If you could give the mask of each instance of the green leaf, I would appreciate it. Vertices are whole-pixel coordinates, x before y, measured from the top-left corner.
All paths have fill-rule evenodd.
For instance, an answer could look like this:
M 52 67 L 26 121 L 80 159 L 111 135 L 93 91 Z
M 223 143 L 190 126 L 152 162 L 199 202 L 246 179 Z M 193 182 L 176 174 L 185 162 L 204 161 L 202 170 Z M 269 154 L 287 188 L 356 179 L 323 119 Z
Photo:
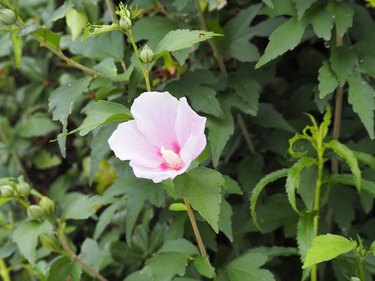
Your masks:
M 165 193 L 163 189 L 161 184 L 156 184 L 151 181 L 147 180 L 143 180 L 126 174 L 124 174 L 118 178 L 112 186 L 108 189 L 104 195 L 106 197 L 111 197 L 120 195 L 125 194 L 130 198 L 127 205 L 126 214 L 125 230 L 126 240 L 129 245 L 131 244 L 132 233 L 138 217 L 140 213 L 145 207 L 146 202 L 148 201 L 152 204 L 159 207 L 165 202 Z
M 318 263 L 331 260 L 342 254 L 347 253 L 357 247 L 357 242 L 349 240 L 342 236 L 330 234 L 320 235 L 314 238 L 312 243 L 312 247 L 307 250 L 305 261 L 302 268 L 306 268 Z
M 44 169 L 48 169 L 59 165 L 60 163 L 61 165 L 61 160 L 57 155 L 53 154 L 52 154 L 46 150 L 38 150 L 36 154 L 32 159 L 33 162 L 37 168 L 42 170 Z
M 357 186 L 356 185 L 356 181 L 355 177 L 351 174 L 335 174 L 337 175 L 332 175 L 326 179 L 327 182 L 334 183 L 341 183 L 345 185 Z M 363 179 L 361 181 L 362 186 L 361 190 L 365 191 L 366 192 L 370 195 L 375 198 L 375 183 L 372 183 L 374 182 Z
M 261 87 L 257 80 L 250 77 L 251 73 L 248 69 L 243 69 L 234 73 L 228 78 L 228 82 L 230 86 L 234 89 L 236 93 L 245 103 L 252 115 L 256 116 L 258 111 L 259 98 L 260 94 Z
M 113 58 L 117 61 L 123 59 L 124 53 L 124 35 L 119 31 L 113 31 L 101 34 L 100 36 L 87 38 L 87 39 L 83 41 L 78 38 L 74 41 L 71 40 L 71 38 L 64 38 L 64 44 L 69 50 L 72 54 L 81 55 L 94 59 L 103 60 L 109 57 Z
M 224 108 L 224 116 L 222 120 L 221 118 L 209 117 L 207 119 L 207 126 L 209 130 L 208 139 L 210 145 L 212 156 L 212 162 L 214 167 L 218 167 L 220 157 L 223 150 L 227 142 L 234 131 L 234 123 L 230 108 L 226 107 L 228 108 Z
M 297 16 L 298 20 L 301 20 L 305 13 L 317 0 L 293 0 L 294 3 L 297 11 Z
M 83 136 L 87 135 L 89 132 L 95 129 L 100 126 L 110 122 L 119 121 L 126 121 L 132 119 L 130 111 L 124 106 L 118 103 L 101 100 L 100 101 L 92 102 L 87 105 L 87 106 L 81 111 L 87 115 L 87 116 L 82 123 L 76 130 L 80 131 L 79 135 Z
M 323 6 L 316 9 L 314 10 L 311 15 L 311 24 L 316 35 L 320 38 L 324 39 L 325 41 L 329 41 L 331 38 L 331 32 L 334 24 L 332 16 L 326 9 L 327 8 Z
M 314 158 L 306 157 L 302 157 L 295 163 L 290 167 L 288 171 L 288 175 L 286 181 L 286 190 L 289 202 L 291 205 L 294 211 L 295 211 L 299 214 L 301 214 L 297 207 L 296 202 L 296 196 L 295 192 L 299 187 L 301 179 L 301 174 L 302 170 L 311 166 L 314 164 L 316 164 L 316 160 Z
M 82 41 L 83 41 L 90 37 L 94 37 L 108 33 L 114 31 L 120 31 L 122 30 L 120 26 L 114 23 L 113 23 L 110 25 L 91 25 L 90 23 L 86 23 L 88 24 L 84 25 L 84 30 L 82 36 Z M 78 37 L 81 32 L 81 29 L 79 32 L 75 31 L 75 32 L 79 34 L 77 35 Z M 73 36 L 73 33 L 72 35 L 72 41 L 76 41 L 75 40 Z
M 96 213 L 96 208 L 101 205 L 107 203 L 107 199 L 103 197 L 95 195 L 96 196 L 88 196 L 80 194 L 71 194 L 72 198 L 63 206 L 61 217 L 64 219 L 68 219 L 79 220 L 86 219 L 92 215 Z
M 259 106 L 259 111 L 258 113 L 253 119 L 255 123 L 260 125 L 261 126 L 269 128 L 274 128 L 284 130 L 290 132 L 295 132 L 295 130 L 285 119 L 282 115 L 282 114 L 277 111 L 272 104 L 260 103 Z
M 200 256 L 199 256 L 194 260 L 194 265 L 199 273 L 204 276 L 208 278 L 213 278 L 213 277 L 215 273 L 215 269 L 210 263 L 207 256 L 206 257 Z
M 52 225 L 46 220 L 41 222 L 37 221 L 29 221 L 25 222 L 17 227 L 12 235 L 12 239 L 17 245 L 21 254 L 33 265 L 35 265 L 36 257 L 36 248 L 38 243 L 38 239 L 40 235 L 45 233 L 50 234 L 52 233 L 53 229 Z
M 99 128 L 97 132 L 92 139 L 90 145 L 91 152 L 90 153 L 90 163 L 89 184 L 91 185 L 94 179 L 96 173 L 101 161 L 104 157 L 110 150 L 108 142 L 109 138 L 117 127 L 117 123 L 113 123 Z
M 361 172 L 359 168 L 357 159 L 353 151 L 345 145 L 336 140 L 332 140 L 326 143 L 325 142 L 325 146 L 333 150 L 336 154 L 344 159 L 347 163 L 348 164 L 355 179 L 357 189 L 360 193 L 361 187 Z
M 52 122 L 50 118 L 43 114 L 34 114 L 25 118 L 21 119 L 19 123 L 17 125 L 17 132 L 18 130 L 20 136 L 27 138 L 39 137 L 40 136 L 45 136 L 52 132 L 58 128 L 56 124 Z
M 249 27 L 252 21 L 259 12 L 261 8 L 261 5 L 257 5 L 252 5 L 242 11 L 230 20 L 227 23 L 224 27 L 225 39 L 225 45 L 226 53 L 230 56 L 242 62 L 248 62 L 255 61 L 259 58 L 259 54 L 258 49 L 248 41 L 255 35 L 251 27 Z
M 283 54 L 289 50 L 293 50 L 297 46 L 301 40 L 305 30 L 306 24 L 303 20 L 299 21 L 294 18 L 292 18 L 287 21 L 278 27 L 269 37 L 270 41 L 266 48 L 265 52 L 256 65 L 256 69 L 264 65 L 275 58 Z
M 154 52 L 155 54 L 155 58 L 162 56 L 166 52 L 171 52 L 192 47 L 194 44 L 211 39 L 215 36 L 221 36 L 213 32 L 199 30 L 177 29 L 179 30 L 174 30 L 167 33 L 164 38 L 160 41 L 156 48 Z
M 265 269 L 261 269 L 260 267 L 265 264 L 267 260 L 267 256 L 263 255 L 259 253 L 253 253 L 249 252 L 249 253 L 243 255 L 239 257 L 234 260 L 226 267 L 226 271 L 230 280 L 231 281 L 260 281 L 258 280 L 267 281 L 273 281 L 275 280 L 271 272 Z
M 86 15 L 84 13 L 78 12 L 76 9 L 72 8 L 71 9 L 67 11 L 65 16 L 66 18 L 66 23 L 71 32 L 72 37 L 72 41 L 75 41 L 77 38 L 81 33 L 84 27 L 88 20 Z
M 147 16 L 137 20 L 132 28 L 132 33 L 135 41 L 137 42 L 143 40 L 147 40 L 147 45 L 152 49 L 154 49 L 167 33 L 178 28 L 178 26 L 175 21 L 165 17 L 159 16 Z
M 79 257 L 88 264 L 92 267 L 98 271 L 100 268 L 105 258 L 107 258 L 105 252 L 101 250 L 97 242 L 94 240 L 90 238 L 86 238 L 81 247 L 81 251 Z
M 113 218 L 113 215 L 120 209 L 124 207 L 124 203 L 120 201 L 112 204 L 102 212 L 96 225 L 94 234 L 93 238 L 96 240 L 100 237 L 105 229 L 111 222 Z
M 20 68 L 21 63 L 22 51 L 22 47 L 23 45 L 22 40 L 19 34 L 20 33 L 20 29 L 18 28 L 14 28 L 11 33 L 11 38 L 13 46 L 13 51 L 15 60 L 15 64 L 17 68 Z
M 47 278 L 47 281 L 64 280 L 68 280 L 77 281 L 81 280 L 82 269 L 80 265 L 76 260 L 71 260 L 70 258 L 63 256 L 61 256 L 53 262 L 49 270 Z
M 52 112 L 52 116 L 55 121 L 59 120 L 63 126 L 63 133 L 67 133 L 66 132 L 68 117 L 71 113 L 73 109 L 73 106 L 77 98 L 84 92 L 88 90 L 88 86 L 91 80 L 91 77 L 81 78 L 83 79 L 74 80 L 59 87 L 52 92 L 49 99 L 49 107 Z M 66 157 L 66 152 L 65 145 L 63 145 L 61 151 L 63 157 Z M 63 137 L 63 141 L 65 141 L 65 137 Z
M 374 100 L 375 92 L 373 88 L 358 74 L 354 74 L 350 77 L 349 81 L 348 102 L 352 105 L 353 111 L 357 113 L 361 121 L 364 125 L 371 139 L 374 139 L 374 111 L 375 107 Z
M 60 49 L 60 41 L 61 37 L 60 35 L 53 32 L 46 28 L 40 28 L 34 33 L 34 37 L 35 36 L 41 40 L 43 42 L 47 44 L 53 48 L 57 51 L 61 50 Z
M 331 93 L 338 87 L 339 83 L 334 73 L 331 68 L 329 60 L 325 60 L 322 65 L 319 69 L 319 73 L 318 78 L 319 83 L 318 87 L 319 91 L 319 95 L 320 99 L 323 99 Z
M 352 26 L 353 22 L 354 11 L 350 5 L 344 2 L 330 2 L 327 6 L 327 10 L 331 13 L 334 19 L 338 37 L 343 37 L 343 36 L 351 26 Z
M 219 172 L 206 168 L 201 167 L 194 169 L 175 178 L 174 182 L 176 191 L 179 195 L 187 198 L 190 202 L 193 209 L 197 210 L 204 219 L 209 223 L 216 233 L 218 232 L 219 228 L 218 228 L 221 198 L 221 186 L 225 185 L 225 180 Z
M 219 230 L 223 232 L 227 237 L 230 241 L 233 241 L 232 219 L 232 217 L 233 213 L 231 205 L 224 199 L 223 198 L 220 207 L 220 212 L 218 226 L 219 226 Z
M 306 251 L 311 247 L 314 236 L 314 226 L 313 222 L 314 218 L 314 213 L 305 213 L 301 216 L 300 216 L 298 221 L 297 228 L 297 241 L 299 253 L 302 262 L 304 262 L 305 261 Z
M 72 5 L 71 1 L 64 1 L 66 2 L 62 5 L 57 9 L 56 9 L 47 21 L 46 24 L 48 24 L 64 17 L 68 10 L 73 7 L 73 3 Z
M 340 86 L 343 86 L 353 72 L 353 69 L 356 63 L 357 63 L 357 59 L 355 53 L 347 48 L 343 47 L 337 47 L 339 48 L 335 48 L 331 51 L 330 64 L 331 68 L 336 75 L 340 84 Z
M 361 152 L 353 151 L 358 161 L 363 163 L 367 165 L 373 169 L 375 170 L 375 157 L 372 155 L 367 153 Z
M 285 257 L 291 256 L 298 255 L 298 251 L 297 248 L 291 247 L 272 246 L 272 247 L 259 246 L 259 247 L 252 248 L 251 251 L 253 253 L 259 253 L 268 257 L 269 261 L 270 260 L 274 258 L 282 256 Z
M 141 273 L 149 276 L 153 278 L 152 281 L 162 281 L 171 280 L 175 275 L 183 276 L 185 272 L 188 262 L 190 256 L 198 254 L 197 250 L 193 244 L 184 239 L 179 239 L 177 240 L 173 240 L 167 241 L 157 253 L 151 258 L 146 262 L 146 267 L 142 269 Z
M 103 76 L 110 78 L 116 78 L 117 74 L 117 68 L 115 64 L 115 62 L 113 58 L 108 58 L 101 61 L 101 62 L 93 67 L 93 70 L 95 70 L 101 74 Z
M 255 207 L 259 196 L 261 192 L 265 187 L 268 184 L 281 178 L 289 176 L 288 175 L 288 169 L 282 169 L 270 173 L 261 179 L 257 184 L 253 190 L 251 195 L 250 202 L 250 207 L 251 215 L 253 219 L 256 226 L 260 229 L 257 219 Z
M 357 201 L 356 195 L 354 190 L 350 189 L 344 189 L 339 185 L 330 187 L 330 191 L 328 201 L 329 206 L 334 209 L 333 216 L 334 220 L 342 231 L 344 233 L 348 233 L 356 216 L 355 216 Z

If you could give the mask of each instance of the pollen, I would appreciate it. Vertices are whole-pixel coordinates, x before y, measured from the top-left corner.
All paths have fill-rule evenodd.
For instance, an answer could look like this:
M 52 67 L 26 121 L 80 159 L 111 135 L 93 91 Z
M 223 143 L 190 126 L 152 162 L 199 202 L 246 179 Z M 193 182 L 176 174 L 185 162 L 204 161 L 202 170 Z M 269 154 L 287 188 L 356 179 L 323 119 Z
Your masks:
M 163 146 L 160 150 L 160 151 L 165 162 L 164 162 L 168 167 L 172 169 L 177 170 L 183 165 L 183 162 L 178 154 L 171 150 L 167 149 L 166 150 Z

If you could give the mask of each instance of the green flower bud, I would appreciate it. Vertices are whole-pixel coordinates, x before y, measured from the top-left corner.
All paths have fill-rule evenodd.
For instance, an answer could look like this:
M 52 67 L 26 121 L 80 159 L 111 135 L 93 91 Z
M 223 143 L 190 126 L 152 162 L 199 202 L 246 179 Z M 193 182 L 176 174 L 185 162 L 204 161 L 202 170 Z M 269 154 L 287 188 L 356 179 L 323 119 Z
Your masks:
M 40 206 L 36 205 L 32 205 L 28 207 L 27 212 L 28 217 L 32 220 L 40 220 L 44 215 L 45 214 L 43 209 Z
M 31 189 L 30 185 L 26 182 L 22 180 L 19 180 L 19 182 L 16 187 L 17 192 L 20 196 L 25 197 L 27 197 L 30 193 Z
M 45 213 L 49 215 L 54 215 L 55 205 L 54 201 L 53 201 L 47 197 L 43 196 L 41 200 L 40 199 L 39 205 L 44 211 Z
M 14 24 L 16 21 L 16 17 L 13 11 L 9 9 L 0 9 L 0 24 L 8 26 Z
M 152 62 L 153 60 L 154 53 L 153 52 L 146 44 L 141 51 L 140 54 L 140 58 L 143 63 L 147 64 Z
M 2 197 L 7 197 L 7 198 L 15 196 L 14 195 L 14 190 L 12 186 L 8 185 L 2 185 L 1 187 L 0 185 L 0 190 Z
M 54 235 L 44 233 L 39 236 L 40 241 L 42 246 L 47 249 L 53 252 L 59 252 L 60 250 L 60 245 L 58 241 Z
M 119 26 L 126 31 L 127 31 L 131 28 L 132 24 L 132 22 L 130 18 L 126 17 L 125 18 L 121 18 L 119 21 Z

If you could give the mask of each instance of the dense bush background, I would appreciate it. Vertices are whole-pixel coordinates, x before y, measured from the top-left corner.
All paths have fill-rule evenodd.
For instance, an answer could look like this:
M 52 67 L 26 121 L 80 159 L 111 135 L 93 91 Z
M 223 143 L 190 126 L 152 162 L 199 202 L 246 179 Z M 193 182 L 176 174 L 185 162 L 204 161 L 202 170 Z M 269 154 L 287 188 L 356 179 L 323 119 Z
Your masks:
M 146 43 L 153 51 L 169 31 L 178 29 L 209 30 L 222 35 L 198 44 L 188 44 L 189 48 L 165 53 L 155 62 L 150 73 L 151 89 L 161 91 L 168 91 L 177 97 L 186 96 L 194 109 L 207 118 L 208 145 L 199 159 L 200 164 L 224 174 L 225 184 L 220 193 L 221 203 L 207 196 L 206 207 L 220 210 L 217 234 L 196 211 L 197 222 L 216 277 L 193 245 L 196 241 L 186 213 L 168 208 L 173 203 L 183 202 L 175 193 L 171 180 L 160 184 L 135 178 L 127 163 L 119 161 L 108 148 L 107 140 L 120 121 L 124 120 L 134 98 L 147 89 L 129 38 L 118 30 L 92 37 L 93 25 L 110 24 L 119 17 L 113 12 L 118 2 L 91 0 L 52 1 L 44 0 L 0 0 L 2 7 L 13 10 L 18 20 L 10 25 L 0 13 L 0 171 L 0 184 L 17 188 L 25 180 L 37 191 L 55 201 L 57 229 L 47 221 L 29 221 L 20 196 L 13 200 L 4 195 L 0 200 L 0 275 L 7 280 L 57 280 L 92 280 L 89 269 L 72 258 L 74 251 L 83 262 L 109 280 L 165 280 L 186 281 L 214 279 L 219 281 L 276 280 L 301 280 L 303 259 L 312 239 L 311 229 L 313 217 L 319 215 L 319 234 L 335 233 L 362 243 L 370 251 L 363 255 L 344 252 L 331 262 L 319 266 L 320 280 L 348 280 L 352 277 L 372 279 L 375 269 L 374 247 L 369 248 L 375 237 L 374 198 L 374 120 L 375 34 L 374 9 L 369 1 L 267 0 L 262 1 L 240 0 L 235 1 L 149 0 L 129 1 L 124 4 L 141 9 L 131 28 L 135 41 L 140 48 Z M 349 175 L 346 179 L 327 180 L 321 191 L 321 201 L 318 211 L 313 207 L 317 170 L 315 166 L 298 169 L 293 178 L 299 177 L 297 205 L 303 214 L 293 211 L 285 191 L 285 179 L 275 180 L 261 194 L 256 208 L 260 231 L 250 216 L 250 195 L 259 180 L 272 171 L 292 166 L 296 159 L 288 153 L 288 140 L 312 123 L 306 112 L 322 122 L 326 104 L 331 106 L 333 116 L 327 139 L 338 139 L 347 146 L 337 159 L 332 150 L 325 153 L 324 176 L 340 173 Z M 361 167 L 362 189 L 357 193 L 350 175 L 357 164 Z M 294 150 L 301 151 L 308 149 L 311 157 L 317 157 L 307 142 L 295 142 Z M 24 200 L 37 205 L 41 196 L 35 192 Z M 362 277 L 356 262 L 359 258 L 365 269 Z M 65 242 L 72 252 L 63 252 L 61 242 Z M 56 230 L 65 240 L 56 241 Z M 84 30 L 87 40 L 81 40 Z M 111 101 L 110 105 L 99 101 Z

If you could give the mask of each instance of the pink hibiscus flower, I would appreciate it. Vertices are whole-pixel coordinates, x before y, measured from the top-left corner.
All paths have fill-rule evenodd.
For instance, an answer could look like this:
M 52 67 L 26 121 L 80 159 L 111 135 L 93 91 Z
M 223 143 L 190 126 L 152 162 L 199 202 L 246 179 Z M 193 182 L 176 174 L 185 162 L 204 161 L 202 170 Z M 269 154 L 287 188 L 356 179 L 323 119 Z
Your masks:
M 169 178 L 172 179 L 178 175 L 184 173 L 188 168 L 192 161 L 202 152 L 206 145 L 206 138 L 204 133 L 206 118 L 200 116 L 194 112 L 187 102 L 186 98 L 177 99 L 167 92 L 145 92 L 135 99 L 131 109 L 134 120 L 121 123 L 108 140 L 109 146 L 120 160 L 130 160 L 130 164 L 136 177 L 142 178 L 151 179 L 156 183 Z

